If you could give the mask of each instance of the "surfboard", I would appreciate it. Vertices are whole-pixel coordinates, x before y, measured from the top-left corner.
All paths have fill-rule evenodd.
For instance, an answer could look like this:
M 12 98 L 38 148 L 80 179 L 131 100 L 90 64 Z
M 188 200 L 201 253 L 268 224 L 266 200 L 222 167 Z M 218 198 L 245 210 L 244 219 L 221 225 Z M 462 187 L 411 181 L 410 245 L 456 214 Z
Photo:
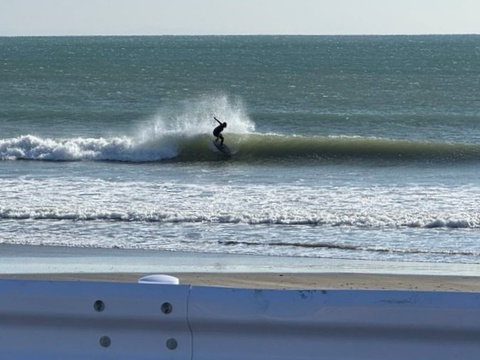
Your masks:
M 230 149 L 228 148 L 226 144 L 223 144 L 223 146 L 220 145 L 220 143 L 213 140 L 214 141 L 212 141 L 215 147 L 221 152 L 227 155 L 231 155 L 232 154 Z

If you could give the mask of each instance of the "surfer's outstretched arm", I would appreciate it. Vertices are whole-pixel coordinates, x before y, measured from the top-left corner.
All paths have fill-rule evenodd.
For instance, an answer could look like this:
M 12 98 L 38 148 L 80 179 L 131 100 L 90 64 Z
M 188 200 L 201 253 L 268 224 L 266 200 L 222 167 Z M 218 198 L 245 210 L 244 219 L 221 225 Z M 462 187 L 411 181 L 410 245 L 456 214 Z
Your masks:
M 222 121 L 221 123 L 215 116 L 214 119 L 221 125 L 222 125 Z

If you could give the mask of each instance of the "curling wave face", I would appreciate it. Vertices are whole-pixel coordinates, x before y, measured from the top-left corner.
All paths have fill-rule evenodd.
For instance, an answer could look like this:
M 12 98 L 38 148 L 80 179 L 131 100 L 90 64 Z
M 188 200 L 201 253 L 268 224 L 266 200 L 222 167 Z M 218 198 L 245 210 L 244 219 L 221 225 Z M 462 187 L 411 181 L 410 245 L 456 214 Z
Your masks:
M 226 142 L 234 153 L 233 161 L 255 162 L 299 160 L 338 161 L 342 160 L 361 161 L 370 160 L 375 161 L 402 162 L 415 161 L 440 162 L 478 161 L 480 157 L 480 144 L 464 144 L 398 140 L 358 137 L 290 136 L 270 134 L 246 133 L 244 134 L 226 134 Z M 14 138 L 0 140 L 0 157 L 5 160 L 79 161 L 84 160 L 99 161 L 144 162 L 178 161 L 182 162 L 219 160 L 219 155 L 211 144 L 212 137 L 208 134 L 197 134 L 192 136 L 176 132 L 157 137 L 138 139 L 130 137 L 95 138 L 46 139 L 31 135 L 27 135 Z

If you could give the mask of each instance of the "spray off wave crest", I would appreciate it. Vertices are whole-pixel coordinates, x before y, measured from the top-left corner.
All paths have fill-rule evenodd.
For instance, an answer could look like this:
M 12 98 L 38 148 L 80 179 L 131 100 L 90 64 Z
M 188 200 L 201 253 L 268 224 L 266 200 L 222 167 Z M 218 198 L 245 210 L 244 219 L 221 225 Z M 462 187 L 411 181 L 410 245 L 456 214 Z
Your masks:
M 152 119 L 142 122 L 134 135 L 127 135 L 115 137 L 87 138 L 82 137 L 61 139 L 49 138 L 43 138 L 33 135 L 25 135 L 14 138 L 0 139 L 0 159 L 8 160 L 80 161 L 84 160 L 95 161 L 151 162 L 176 159 L 181 160 L 214 159 L 215 155 L 211 146 L 212 130 L 217 125 L 212 116 L 228 121 L 228 128 L 232 133 L 243 134 L 254 131 L 254 124 L 247 116 L 241 101 L 231 101 L 227 96 L 213 96 L 185 102 L 173 108 L 163 108 Z

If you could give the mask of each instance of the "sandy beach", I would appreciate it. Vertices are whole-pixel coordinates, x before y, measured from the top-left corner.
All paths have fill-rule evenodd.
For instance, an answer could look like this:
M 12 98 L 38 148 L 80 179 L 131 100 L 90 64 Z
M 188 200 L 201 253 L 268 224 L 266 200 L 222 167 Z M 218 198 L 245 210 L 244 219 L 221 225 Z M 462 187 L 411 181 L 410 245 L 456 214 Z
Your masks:
M 453 291 L 476 292 L 480 291 L 480 277 L 466 276 L 451 276 L 380 274 L 336 273 L 199 273 L 175 273 L 171 272 L 168 274 L 178 278 L 181 284 L 209 286 L 273 289 L 359 289 L 392 290 L 439 291 Z M 137 282 L 139 278 L 149 274 L 143 273 L 77 273 L 73 274 L 1 274 L 0 278 L 19 279 L 52 280 L 102 281 Z
M 203 254 L 174 252 L 161 252 L 136 250 L 80 248 L 10 245 L 1 244 L 0 249 L 0 278 L 7 279 L 102 281 L 135 282 L 143 276 L 151 274 L 167 274 L 177 277 L 182 284 L 209 286 L 226 286 L 231 287 L 277 289 L 380 289 L 440 291 L 480 291 L 480 265 L 474 264 L 413 263 L 391 262 L 375 262 L 310 258 L 295 258 L 213 254 L 207 253 Z

